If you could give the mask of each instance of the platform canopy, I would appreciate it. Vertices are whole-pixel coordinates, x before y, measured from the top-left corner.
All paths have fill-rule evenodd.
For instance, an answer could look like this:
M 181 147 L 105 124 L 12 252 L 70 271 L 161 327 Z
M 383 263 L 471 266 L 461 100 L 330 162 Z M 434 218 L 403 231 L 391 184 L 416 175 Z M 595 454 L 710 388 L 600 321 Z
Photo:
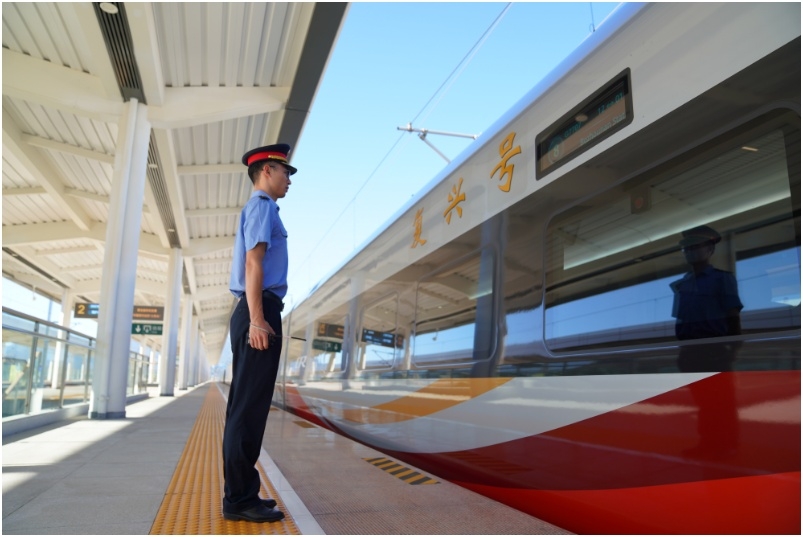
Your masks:
M 110 202 L 116 142 L 125 102 L 134 99 L 147 105 L 151 131 L 136 277 L 135 305 L 164 306 L 168 291 L 168 258 L 172 249 L 180 247 L 183 258 L 183 301 L 190 300 L 200 321 L 201 337 L 209 362 L 216 362 L 226 341 L 228 320 L 235 301 L 227 289 L 238 213 L 249 197 L 252 187 L 240 159 L 247 149 L 280 141 L 296 146 L 345 15 L 346 3 L 238 3 L 216 2 L 121 3 L 3 2 L 2 9 L 3 158 L 2 169 L 3 275 L 61 301 L 65 293 L 74 295 L 77 302 L 99 303 Z

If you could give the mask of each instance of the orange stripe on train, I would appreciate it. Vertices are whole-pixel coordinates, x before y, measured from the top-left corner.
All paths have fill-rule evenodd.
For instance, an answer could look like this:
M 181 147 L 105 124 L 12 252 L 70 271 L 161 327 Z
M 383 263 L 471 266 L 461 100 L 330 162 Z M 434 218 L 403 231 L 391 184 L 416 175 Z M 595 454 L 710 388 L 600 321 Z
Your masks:
M 343 418 L 348 421 L 365 424 L 383 424 L 404 421 L 436 413 L 447 409 L 481 395 L 508 382 L 511 378 L 477 378 L 475 379 L 440 379 L 427 386 L 408 395 L 373 407 L 348 409 L 343 410 Z

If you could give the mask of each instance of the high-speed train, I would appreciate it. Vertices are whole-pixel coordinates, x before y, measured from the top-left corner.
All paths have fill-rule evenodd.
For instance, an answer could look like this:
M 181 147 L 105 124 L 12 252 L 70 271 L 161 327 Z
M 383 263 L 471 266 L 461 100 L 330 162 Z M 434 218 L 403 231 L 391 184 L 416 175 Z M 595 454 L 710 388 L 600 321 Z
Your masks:
M 562 63 L 433 180 L 357 252 L 282 319 L 285 340 L 274 404 L 409 464 L 576 533 L 801 533 L 800 240 L 800 3 L 663 3 L 622 5 Z M 696 316 L 696 324 L 727 325 L 727 330 L 678 335 L 685 315 Z M 538 50 L 519 65 L 538 60 Z

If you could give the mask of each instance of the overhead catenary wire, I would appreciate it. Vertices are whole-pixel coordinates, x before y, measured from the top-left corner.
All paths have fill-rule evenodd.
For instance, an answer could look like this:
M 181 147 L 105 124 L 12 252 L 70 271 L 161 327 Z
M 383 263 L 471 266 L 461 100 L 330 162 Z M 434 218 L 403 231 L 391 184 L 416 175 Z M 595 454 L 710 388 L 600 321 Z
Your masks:
M 436 106 L 447 92 L 442 91 L 447 84 L 452 85 L 467 66 L 502 19 L 507 12 L 512 7 L 512 2 L 507 4 L 491 24 L 443 82 L 417 114 L 409 123 L 411 125 L 416 121 L 432 102 L 440 93 L 440 96 L 435 104 Z
M 432 104 L 436 97 L 440 96 L 430 110 L 430 114 L 446 93 L 443 88 L 448 89 L 467 66 L 488 38 L 512 5 L 512 3 L 508 3 L 452 71 L 419 111 L 410 123 L 417 120 L 426 109 Z M 306 266 L 314 254 L 329 235 L 349 208 L 354 209 L 357 197 L 373 178 L 382 166 L 394 152 L 404 137 L 403 132 L 396 140 L 356 192 L 321 238 L 310 251 L 302 263 L 302 266 Z M 353 248 L 356 248 L 356 212 L 353 233 Z

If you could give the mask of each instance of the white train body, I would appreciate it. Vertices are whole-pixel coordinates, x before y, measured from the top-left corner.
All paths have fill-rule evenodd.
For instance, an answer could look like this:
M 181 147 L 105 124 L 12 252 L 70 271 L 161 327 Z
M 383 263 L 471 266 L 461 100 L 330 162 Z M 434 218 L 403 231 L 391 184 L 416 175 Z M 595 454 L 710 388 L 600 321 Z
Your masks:
M 274 403 L 421 468 L 578 533 L 800 533 L 800 4 L 623 4 L 571 55 L 452 163 L 348 261 L 284 318 L 284 333 L 307 340 L 286 342 Z M 735 275 L 741 304 L 739 333 L 687 340 L 676 338 L 677 282 L 689 270 L 679 248 L 682 231 L 701 225 L 711 226 L 723 236 L 712 259 L 715 268 Z M 520 68 L 524 69 L 546 50 L 522 54 Z

